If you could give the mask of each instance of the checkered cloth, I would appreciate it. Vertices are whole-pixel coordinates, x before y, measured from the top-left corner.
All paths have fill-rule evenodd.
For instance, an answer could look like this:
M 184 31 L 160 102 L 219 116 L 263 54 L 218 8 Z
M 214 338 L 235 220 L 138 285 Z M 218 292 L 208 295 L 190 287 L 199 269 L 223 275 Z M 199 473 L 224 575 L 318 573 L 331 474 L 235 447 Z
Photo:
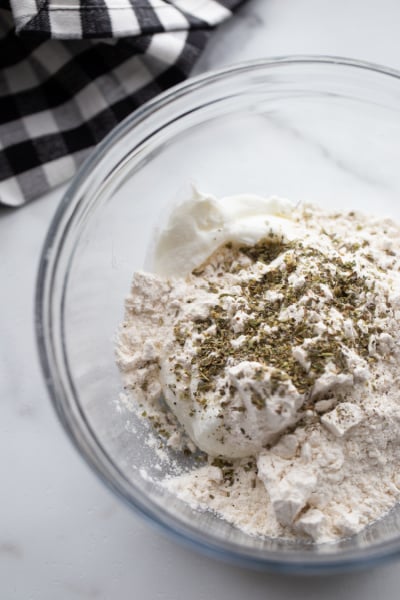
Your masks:
M 0 0 L 0 204 L 18 206 L 44 193 L 72 176 L 92 147 L 102 139 L 117 123 L 144 102 L 186 77 L 205 44 L 211 29 L 231 15 L 232 11 L 243 0 Z

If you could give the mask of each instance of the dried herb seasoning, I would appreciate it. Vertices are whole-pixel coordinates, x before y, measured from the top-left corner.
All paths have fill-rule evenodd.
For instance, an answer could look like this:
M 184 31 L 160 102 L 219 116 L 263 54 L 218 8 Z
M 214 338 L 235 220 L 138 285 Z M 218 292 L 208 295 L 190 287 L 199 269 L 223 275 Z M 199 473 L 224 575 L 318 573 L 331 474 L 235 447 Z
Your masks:
M 193 322 L 193 331 L 198 334 L 192 366 L 199 379 L 195 396 L 200 406 L 206 406 L 204 394 L 211 391 L 223 395 L 228 391 L 218 388 L 218 379 L 227 367 L 246 361 L 253 361 L 273 369 L 270 373 L 271 393 L 275 393 L 289 379 L 301 394 L 310 394 L 316 381 L 329 366 L 339 372 L 349 371 L 347 356 L 352 351 L 368 361 L 370 336 L 377 331 L 374 322 L 374 303 L 365 301 L 370 287 L 362 273 L 357 272 L 355 261 L 343 259 L 339 253 L 329 256 L 320 250 L 306 245 L 302 242 L 288 242 L 279 237 L 269 237 L 252 246 L 235 246 L 229 242 L 212 256 L 226 273 L 237 274 L 240 284 L 240 292 L 225 292 L 223 281 L 213 278 L 208 283 L 209 290 L 219 296 L 206 319 L 198 319 Z M 235 333 L 228 305 L 225 298 L 242 298 L 242 308 L 247 314 L 241 333 Z M 309 315 L 322 310 L 328 326 L 326 332 L 318 333 Z M 183 347 L 186 339 L 187 324 L 182 320 L 174 329 L 176 341 Z M 247 269 L 258 262 L 269 266 L 258 276 L 246 276 Z M 292 306 L 305 314 L 300 321 L 294 317 L 282 318 L 283 312 Z M 343 324 L 345 319 L 351 319 L 355 334 L 353 340 L 344 333 Z M 257 408 L 263 408 L 266 400 L 254 392 L 251 400 Z M 305 351 L 305 361 L 299 361 L 292 352 L 296 346 Z M 339 316 L 335 329 L 329 321 L 329 312 L 332 308 Z M 298 272 L 302 279 L 299 286 L 293 285 L 289 277 Z M 205 266 L 199 271 L 194 271 L 193 275 L 204 278 Z M 241 344 L 231 344 L 240 336 L 245 337 Z M 358 323 L 361 319 L 368 332 L 362 331 Z M 355 251 L 355 244 L 348 247 Z M 370 259 L 368 251 L 364 257 Z

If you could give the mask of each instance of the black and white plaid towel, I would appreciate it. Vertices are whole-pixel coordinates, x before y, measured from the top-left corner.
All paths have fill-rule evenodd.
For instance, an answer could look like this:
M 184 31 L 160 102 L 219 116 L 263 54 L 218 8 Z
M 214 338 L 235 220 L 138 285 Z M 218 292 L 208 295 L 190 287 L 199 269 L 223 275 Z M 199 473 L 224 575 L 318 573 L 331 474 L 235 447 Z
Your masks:
M 186 77 L 205 44 L 210 30 L 231 15 L 232 11 L 243 0 L 0 0 L 0 204 L 17 206 L 44 193 L 72 176 L 92 146 L 98 142 L 122 119 L 144 102 Z

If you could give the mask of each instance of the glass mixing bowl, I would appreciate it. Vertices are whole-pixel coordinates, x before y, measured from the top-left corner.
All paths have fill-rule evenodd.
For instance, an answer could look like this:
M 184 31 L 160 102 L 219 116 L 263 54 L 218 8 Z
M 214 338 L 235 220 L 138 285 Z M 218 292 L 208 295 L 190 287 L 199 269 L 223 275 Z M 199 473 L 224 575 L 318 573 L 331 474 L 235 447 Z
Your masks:
M 210 513 L 194 511 L 142 475 L 145 471 L 156 478 L 166 474 L 155 469 L 155 450 L 144 443 L 145 426 L 130 413 L 117 410 L 116 402 L 121 391 L 121 380 L 114 359 L 114 335 L 123 317 L 124 303 L 134 271 L 143 267 L 156 228 L 177 198 L 184 196 L 193 181 L 203 190 L 220 196 L 248 192 L 265 195 L 276 194 L 298 201 L 310 200 L 335 210 L 355 208 L 400 219 L 400 73 L 369 64 L 337 58 L 315 57 L 291 57 L 248 63 L 201 76 L 176 87 L 140 108 L 116 128 L 87 160 L 69 188 L 57 212 L 45 242 L 38 277 L 36 303 L 36 323 L 40 357 L 49 392 L 59 416 L 72 441 L 100 478 L 127 504 L 176 537 L 209 554 L 244 565 L 293 572 L 320 572 L 364 566 L 400 553 L 400 507 L 354 537 L 332 544 L 316 545 L 250 537 Z

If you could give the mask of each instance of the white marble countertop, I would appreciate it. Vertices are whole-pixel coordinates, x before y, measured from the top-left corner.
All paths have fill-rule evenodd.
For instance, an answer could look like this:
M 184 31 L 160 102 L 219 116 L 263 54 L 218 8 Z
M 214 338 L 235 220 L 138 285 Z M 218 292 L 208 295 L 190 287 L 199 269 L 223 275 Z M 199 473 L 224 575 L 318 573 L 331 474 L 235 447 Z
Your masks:
M 33 330 L 33 293 L 39 254 L 46 231 L 63 190 L 56 190 L 50 195 L 18 211 L 0 210 L 0 275 L 1 279 L 0 358 L 0 479 L 1 483 L 0 550 L 0 599 L 5 600 L 123 599 L 136 598 L 167 600 L 240 599 L 244 598 L 278 600 L 291 598 L 312 600 L 397 598 L 400 584 L 400 567 L 396 563 L 365 572 L 333 577 L 297 578 L 251 572 L 219 563 L 181 547 L 154 530 L 123 506 L 101 485 L 73 449 L 57 420 L 49 401 L 39 369 Z M 329 54 L 369 60 L 400 69 L 400 2 L 394 0 L 249 0 L 236 17 L 217 31 L 195 69 L 196 73 L 246 59 L 291 54 Z

